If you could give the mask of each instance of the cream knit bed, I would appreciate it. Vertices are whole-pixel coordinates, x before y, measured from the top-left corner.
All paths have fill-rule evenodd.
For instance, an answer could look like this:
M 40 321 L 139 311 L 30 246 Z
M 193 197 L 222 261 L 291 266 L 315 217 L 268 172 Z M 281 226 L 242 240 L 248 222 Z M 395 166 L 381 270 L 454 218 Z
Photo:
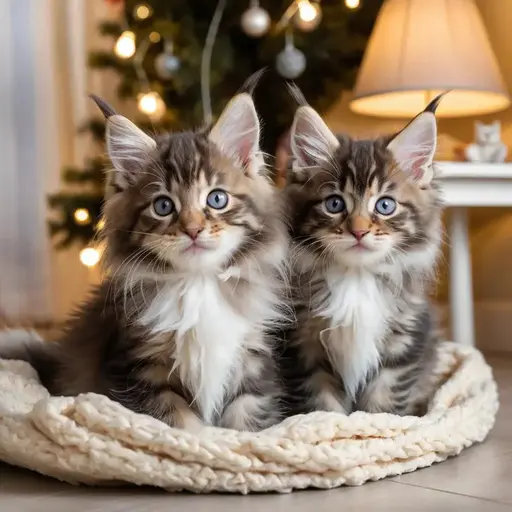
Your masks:
M 335 413 L 315 413 L 291 418 L 279 425 L 257 434 L 207 428 L 198 435 L 171 428 L 152 418 L 134 413 L 102 396 L 90 394 L 69 398 L 51 397 L 39 383 L 33 369 L 27 363 L 0 360 L 0 459 L 72 483 L 107 484 L 121 481 L 161 487 L 171 491 L 185 489 L 196 492 L 226 491 L 240 493 L 271 491 L 286 492 L 307 487 L 330 488 L 342 485 L 359 485 L 367 481 L 412 471 L 444 460 L 476 442 L 484 440 L 493 425 L 498 407 L 497 388 L 490 368 L 477 350 L 447 342 L 440 347 L 441 360 L 437 373 L 440 385 L 426 417 L 401 417 L 385 414 L 355 413 L 348 417 Z

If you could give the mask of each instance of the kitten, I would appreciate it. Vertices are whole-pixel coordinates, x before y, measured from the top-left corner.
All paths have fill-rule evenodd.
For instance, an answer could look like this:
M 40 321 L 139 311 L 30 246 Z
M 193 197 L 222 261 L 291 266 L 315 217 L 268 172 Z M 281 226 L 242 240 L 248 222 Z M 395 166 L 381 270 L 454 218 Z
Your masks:
M 486 162 L 493 163 L 500 163 L 505 161 L 508 150 L 507 146 L 501 141 L 501 124 L 498 120 L 490 124 L 486 124 L 479 122 L 475 122 L 475 135 L 476 141 L 465 148 L 465 153 L 467 160 L 476 163 Z
M 354 140 L 346 136 L 335 136 L 312 108 L 304 104 L 297 111 L 292 129 L 293 168 L 285 191 L 290 210 L 293 244 L 293 279 L 297 325 L 285 334 L 286 348 L 283 359 L 289 385 L 289 393 L 295 412 L 322 410 L 350 413 L 356 410 L 396 413 L 402 415 L 418 413 L 424 410 L 432 391 L 430 376 L 438 340 L 432 308 L 427 295 L 428 285 L 432 276 L 442 235 L 440 190 L 433 167 L 437 130 L 434 112 L 441 98 L 438 97 L 397 135 L 369 140 Z
M 70 320 L 65 336 L 57 343 L 0 344 L 0 357 L 29 360 L 38 371 L 43 383 L 53 394 L 75 395 L 86 392 L 103 393 L 136 412 L 149 414 L 173 426 L 194 429 L 204 424 L 251 431 L 266 428 L 280 420 L 281 387 L 274 356 L 274 343 L 268 332 L 282 317 L 282 277 L 289 240 L 274 188 L 268 178 L 259 146 L 260 125 L 250 93 L 243 92 L 232 99 L 213 129 L 150 137 L 102 101 L 93 97 L 107 118 L 107 147 L 113 166 L 105 208 L 106 266 L 108 276 Z

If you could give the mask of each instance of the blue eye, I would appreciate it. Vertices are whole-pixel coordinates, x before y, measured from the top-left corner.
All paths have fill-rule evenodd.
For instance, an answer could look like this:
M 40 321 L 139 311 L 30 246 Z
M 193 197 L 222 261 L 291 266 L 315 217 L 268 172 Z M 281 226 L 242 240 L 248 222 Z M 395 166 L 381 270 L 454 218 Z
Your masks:
M 390 197 L 382 197 L 376 202 L 375 207 L 375 211 L 380 214 L 386 216 L 390 215 L 395 212 L 397 205 L 396 201 Z
M 324 200 L 324 204 L 327 211 L 332 214 L 336 214 L 342 212 L 347 208 L 343 199 L 340 195 L 332 195 Z
M 153 202 L 153 209 L 157 216 L 166 217 L 170 215 L 175 209 L 173 201 L 169 197 L 165 196 L 158 196 Z
M 228 194 L 224 191 L 220 189 L 216 189 L 209 193 L 207 197 L 207 203 L 211 208 L 218 209 L 222 209 L 226 207 L 228 203 Z

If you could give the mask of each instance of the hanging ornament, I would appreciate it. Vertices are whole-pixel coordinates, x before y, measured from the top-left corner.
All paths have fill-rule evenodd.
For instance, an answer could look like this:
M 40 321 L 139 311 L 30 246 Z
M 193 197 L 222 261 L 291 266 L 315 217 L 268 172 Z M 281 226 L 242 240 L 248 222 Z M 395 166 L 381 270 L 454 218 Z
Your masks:
M 121 58 L 126 59 L 130 58 L 134 55 L 136 50 L 135 35 L 133 31 L 125 30 L 121 35 L 116 42 L 114 50 L 116 55 Z
M 79 208 L 74 211 L 74 212 L 73 216 L 76 223 L 80 225 L 86 225 L 90 223 L 91 219 L 89 211 L 85 208 Z
M 298 78 L 306 69 L 306 58 L 303 52 L 296 48 L 294 44 L 292 31 L 288 31 L 286 35 L 286 39 L 285 48 L 276 56 L 276 69 L 279 74 L 285 78 L 291 80 Z
M 155 91 L 147 91 L 149 92 L 140 93 L 137 98 L 138 100 L 138 107 L 141 112 L 145 114 L 153 120 L 156 121 L 160 120 L 166 112 L 166 107 L 165 103 L 159 93 Z
M 319 3 L 315 2 L 311 2 L 308 0 L 298 0 L 298 8 L 294 18 L 294 20 L 296 27 L 305 32 L 311 31 L 317 28 L 321 21 L 322 17 L 322 12 Z
M 258 0 L 251 0 L 250 6 L 243 14 L 241 18 L 241 25 L 243 30 L 248 36 L 256 38 L 260 37 L 266 34 L 270 28 L 271 20 L 267 11 L 260 7 Z
M 166 80 L 170 80 L 179 69 L 181 65 L 181 61 L 173 52 L 173 45 L 172 41 L 166 41 L 164 47 L 164 51 L 155 58 L 154 66 L 157 73 L 161 79 Z
M 141 4 L 137 4 L 133 10 L 133 17 L 139 20 L 143 20 L 147 19 L 151 16 L 153 12 L 151 7 L 148 4 L 145 3 Z
M 360 5 L 360 0 L 345 0 L 345 6 L 350 9 L 357 9 Z
M 87 247 L 82 250 L 79 255 L 80 260 L 83 265 L 87 267 L 91 268 L 97 265 L 100 260 L 100 252 L 95 248 L 91 247 Z

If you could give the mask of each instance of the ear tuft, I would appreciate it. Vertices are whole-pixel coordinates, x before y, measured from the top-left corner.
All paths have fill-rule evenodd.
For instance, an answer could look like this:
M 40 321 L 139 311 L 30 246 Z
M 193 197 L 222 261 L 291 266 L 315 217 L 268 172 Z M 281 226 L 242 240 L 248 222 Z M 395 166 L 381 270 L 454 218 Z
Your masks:
M 327 126 L 321 117 L 315 110 L 308 106 L 302 106 L 297 109 L 291 130 L 291 148 L 295 163 L 299 168 L 310 167 L 324 164 L 329 162 L 333 152 L 339 147 L 339 141 Z
M 429 103 L 426 107 L 425 106 L 424 112 L 430 112 L 434 114 L 435 114 L 438 107 L 440 103 L 444 96 L 450 92 L 451 91 L 446 91 L 438 95 L 432 100 Z
M 210 140 L 218 147 L 220 151 L 230 158 L 232 158 L 246 168 L 253 162 L 255 156 L 259 155 L 260 122 L 251 96 L 247 93 L 241 93 L 234 97 L 225 108 L 219 119 L 212 129 L 209 136 Z
M 99 97 L 93 94 L 88 95 L 96 104 L 101 111 L 105 118 L 108 119 L 112 116 L 116 115 L 116 113 L 114 109 L 105 101 Z

